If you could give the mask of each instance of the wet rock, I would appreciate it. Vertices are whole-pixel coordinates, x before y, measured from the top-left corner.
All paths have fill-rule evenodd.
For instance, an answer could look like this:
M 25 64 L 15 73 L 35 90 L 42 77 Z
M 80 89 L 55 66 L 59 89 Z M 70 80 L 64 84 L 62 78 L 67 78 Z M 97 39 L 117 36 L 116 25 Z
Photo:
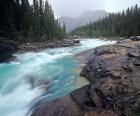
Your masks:
M 70 95 L 67 95 L 67 96 L 60 98 L 56 100 L 51 101 L 40 107 L 34 112 L 33 113 L 31 116 L 82 116 L 84 113 L 79 107 L 72 99 Z
M 48 39 L 48 41 L 40 42 L 36 42 L 24 43 L 18 46 L 19 50 L 19 52 L 32 51 L 37 52 L 43 49 L 48 48 L 65 47 L 76 46 L 80 44 L 80 40 L 68 39 L 64 39 L 60 40 L 53 40 L 49 41 Z
M 130 39 L 134 41 L 140 41 L 140 36 L 131 36 Z
M 13 41 L 9 40 L 5 38 L 0 38 L 0 63 L 9 61 L 12 57 L 13 55 L 17 50 L 17 44 Z
M 94 49 L 91 49 L 87 50 L 75 55 L 75 58 L 79 60 L 82 64 L 86 64 L 88 60 L 90 57 L 90 56 L 94 51 Z
M 80 42 L 80 40 L 74 40 L 73 43 L 75 43 L 79 44 Z
M 63 46 L 61 47 L 68 47 L 69 45 L 65 43 L 61 45 Z

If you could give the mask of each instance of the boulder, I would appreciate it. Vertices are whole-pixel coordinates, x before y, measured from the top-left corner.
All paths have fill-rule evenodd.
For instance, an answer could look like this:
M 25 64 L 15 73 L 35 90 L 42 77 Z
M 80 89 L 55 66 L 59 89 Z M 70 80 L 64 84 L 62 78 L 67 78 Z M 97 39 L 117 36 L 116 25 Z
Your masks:
M 75 43 L 79 44 L 80 42 L 80 40 L 76 39 L 78 40 L 73 40 L 73 43 Z
M 134 41 L 140 41 L 140 36 L 131 36 L 130 39 Z

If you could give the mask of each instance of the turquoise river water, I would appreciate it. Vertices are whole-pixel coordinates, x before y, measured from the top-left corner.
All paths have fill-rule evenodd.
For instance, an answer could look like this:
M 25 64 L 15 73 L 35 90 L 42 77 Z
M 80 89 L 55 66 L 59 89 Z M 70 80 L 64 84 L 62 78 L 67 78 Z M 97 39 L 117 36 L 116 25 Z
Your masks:
M 114 41 L 107 41 L 96 39 L 81 39 L 81 44 L 80 46 L 61 48 L 45 49 L 37 53 L 31 52 L 29 52 L 21 54 L 15 54 L 16 58 L 17 57 L 16 61 L 11 62 L 7 63 L 1 63 L 0 66 L 0 116 L 26 116 L 29 111 L 33 107 L 35 107 L 43 102 L 63 96 L 68 93 L 82 86 L 87 83 L 82 81 L 78 82 L 79 76 L 76 72 L 75 74 L 75 69 L 79 67 L 80 66 L 80 62 L 76 60 L 73 56 L 74 55 L 88 49 L 94 48 L 98 46 L 115 43 Z

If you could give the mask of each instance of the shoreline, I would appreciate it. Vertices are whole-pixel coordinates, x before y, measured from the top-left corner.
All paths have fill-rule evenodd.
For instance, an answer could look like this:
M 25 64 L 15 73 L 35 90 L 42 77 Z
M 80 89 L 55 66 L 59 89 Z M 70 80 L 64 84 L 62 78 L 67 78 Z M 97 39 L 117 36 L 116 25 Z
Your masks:
M 90 84 L 84 86 L 78 89 L 77 89 L 65 96 L 51 101 L 49 101 L 45 104 L 41 106 L 33 112 L 31 116 L 119 116 L 123 114 L 123 115 L 128 116 L 128 114 L 130 110 L 134 110 L 135 111 L 134 107 L 140 97 L 139 93 L 140 83 L 139 75 L 140 65 L 140 51 L 139 53 L 140 47 L 140 41 L 125 40 L 112 45 L 106 45 L 95 48 L 96 49 L 87 50 L 76 55 L 75 57 L 79 59 L 80 61 L 85 63 L 85 64 L 80 74 L 80 76 L 82 76 L 90 81 Z M 134 102 L 130 104 L 131 100 L 132 98 Z M 86 63 L 85 61 L 87 57 L 88 58 Z M 126 96 L 128 100 L 124 101 L 126 98 Z M 114 101 L 114 99 L 116 99 L 119 101 Z M 124 110 L 121 109 L 123 106 Z M 122 86 L 125 84 L 127 86 Z M 112 107 L 115 105 L 117 107 Z M 131 98 L 129 101 L 129 97 Z M 130 78 L 133 77 L 133 79 Z M 130 83 L 132 82 L 133 84 Z M 125 101 L 125 106 L 124 104 Z
M 95 48 L 91 49 L 85 50 L 81 52 L 76 54 L 77 55 L 74 55 L 75 58 L 83 64 L 86 64 L 91 55 L 94 51 Z
M 6 40 L 2 39 L 4 40 L 0 43 L 0 63 L 4 63 L 12 61 L 15 59 L 15 55 L 14 57 L 13 54 L 18 54 L 28 52 L 38 52 L 44 49 L 50 48 L 54 48 L 67 47 L 76 46 L 80 45 L 80 40 L 78 39 L 65 39 L 49 41 L 41 42 L 25 42 L 21 44 L 17 45 L 19 44 L 15 42 L 10 40 Z
M 38 52 L 44 49 L 50 48 L 54 48 L 67 47 L 77 46 L 80 45 L 80 40 L 78 39 L 63 39 L 59 40 L 54 40 L 42 42 L 26 42 L 19 45 L 18 46 L 18 51 L 16 52 L 20 53 L 29 52 L 29 51 Z

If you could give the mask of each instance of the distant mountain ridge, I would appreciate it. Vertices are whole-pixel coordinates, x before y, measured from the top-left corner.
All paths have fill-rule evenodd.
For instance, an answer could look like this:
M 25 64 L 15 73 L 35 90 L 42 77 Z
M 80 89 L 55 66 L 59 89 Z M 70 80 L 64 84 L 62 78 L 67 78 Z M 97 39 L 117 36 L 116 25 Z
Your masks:
M 64 16 L 59 18 L 59 21 L 61 25 L 65 24 L 66 26 L 66 31 L 68 32 L 80 26 L 82 26 L 88 24 L 88 23 L 98 21 L 98 20 L 103 18 L 109 15 L 109 13 L 103 10 L 99 10 L 93 11 L 90 10 L 86 11 L 80 16 L 76 18 L 68 17 L 64 17 Z

